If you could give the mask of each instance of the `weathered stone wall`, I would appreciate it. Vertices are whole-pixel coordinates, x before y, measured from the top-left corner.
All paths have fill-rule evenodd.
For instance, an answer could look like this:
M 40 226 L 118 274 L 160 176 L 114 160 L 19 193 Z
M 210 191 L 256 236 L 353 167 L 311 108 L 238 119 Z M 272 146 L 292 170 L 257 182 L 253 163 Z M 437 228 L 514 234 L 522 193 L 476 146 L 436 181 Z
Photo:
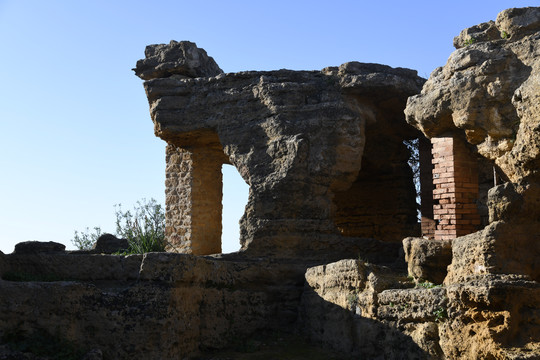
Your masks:
M 301 319 L 301 328 L 313 340 L 354 356 L 369 358 L 408 359 L 518 359 L 537 358 L 540 354 L 540 313 L 536 305 L 540 294 L 540 284 L 519 276 L 500 275 L 478 276 L 467 281 L 446 286 L 429 287 L 417 286 L 403 276 L 388 268 L 367 264 L 357 260 L 343 260 L 338 262 L 310 268 L 306 273 L 306 287 L 302 296 Z
M 147 58 L 138 62 L 136 72 L 144 79 L 156 135 L 178 148 L 186 149 L 195 154 L 210 146 L 226 154 L 225 162 L 233 164 L 250 187 L 250 196 L 240 225 L 242 250 L 257 254 L 292 257 L 323 251 L 330 244 L 339 242 L 338 226 L 349 236 L 376 237 L 397 242 L 405 235 L 415 235 L 409 231 L 415 223 L 412 177 L 408 171 L 401 142 L 414 131 L 404 121 L 403 110 L 407 96 L 418 92 L 423 81 L 414 71 L 373 64 L 350 63 L 317 71 L 296 71 L 246 72 L 222 75 L 216 70 L 195 69 L 188 71 L 182 58 L 185 54 L 199 51 L 193 43 L 173 42 L 168 45 L 150 45 L 147 50 Z M 372 186 L 372 177 L 384 183 L 395 196 L 388 199 L 388 207 L 378 206 L 379 212 L 376 217 L 369 217 L 361 201 L 347 207 L 357 213 L 354 225 L 346 227 L 343 212 L 334 206 L 335 194 L 348 189 L 360 178 L 368 182 L 361 187 Z M 175 192 L 192 190 L 168 190 L 168 235 L 176 243 L 184 241 L 182 252 L 198 247 L 193 211 L 197 206 L 207 209 L 211 206 L 197 205 L 193 195 L 191 204 L 173 205 L 178 201 L 188 201 L 176 196 Z M 375 164 L 365 177 L 359 177 L 366 138 L 366 125 L 370 128 L 372 143 L 377 146 L 377 136 L 388 136 L 388 156 L 380 163 L 375 150 L 366 160 Z M 180 219 L 186 211 L 191 211 L 190 230 L 184 227 L 188 219 Z M 192 73 L 210 73 L 217 76 L 196 77 Z M 199 181 L 194 176 L 185 186 L 194 186 Z M 178 188 L 179 184 L 172 180 L 170 189 Z M 218 230 L 212 218 L 210 228 Z M 213 134 L 211 145 L 207 138 L 209 133 Z M 168 171 L 177 171 L 179 167 L 171 166 Z M 152 71 L 153 67 L 170 71 Z M 182 178 L 172 173 L 171 179 Z M 171 53 L 179 57 L 175 62 Z M 177 70 L 175 63 L 183 64 Z M 198 63 L 193 66 L 207 66 Z
M 285 329 L 294 327 L 305 265 L 276 263 L 263 260 L 230 260 L 196 257 L 191 255 L 164 253 L 152 253 L 125 257 L 112 255 L 50 254 L 8 254 L 1 259 L 3 270 L 0 277 L 0 338 L 7 333 L 27 334 L 43 329 L 54 336 L 71 341 L 82 349 L 101 349 L 104 359 L 187 359 L 206 348 L 219 348 L 261 329 L 272 330 Z M 25 279 L 15 282 L 2 279 Z

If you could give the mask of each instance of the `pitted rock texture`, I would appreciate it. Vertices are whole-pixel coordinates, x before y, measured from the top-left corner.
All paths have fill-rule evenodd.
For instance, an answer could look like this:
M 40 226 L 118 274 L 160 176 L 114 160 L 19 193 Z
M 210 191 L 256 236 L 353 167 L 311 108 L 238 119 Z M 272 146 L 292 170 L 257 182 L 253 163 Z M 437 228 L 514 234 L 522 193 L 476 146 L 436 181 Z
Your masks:
M 412 177 L 406 162 L 406 151 L 402 140 L 415 137 L 419 134 L 406 124 L 402 113 L 408 96 L 419 92 L 423 80 L 417 76 L 415 71 L 381 65 L 352 62 L 318 71 L 293 71 L 287 70 L 222 74 L 214 77 L 187 78 L 175 75 L 147 80 L 144 85 L 148 98 L 156 135 L 168 142 L 167 203 L 167 234 L 171 243 L 193 243 L 196 236 L 205 237 L 198 229 L 196 217 L 217 207 L 220 201 L 205 200 L 206 208 L 194 199 L 210 178 L 196 182 L 197 170 L 204 177 L 200 161 L 210 163 L 217 170 L 222 163 L 233 164 L 250 187 L 249 200 L 241 224 L 241 248 L 264 254 L 298 255 L 320 250 L 341 232 L 348 237 L 375 237 L 389 241 L 398 242 L 413 231 L 416 215 Z M 347 217 L 342 208 L 361 208 L 361 202 L 349 204 L 351 197 L 338 192 L 347 192 L 360 175 L 363 161 L 373 163 L 369 178 L 377 184 L 378 177 L 404 196 L 390 196 L 387 202 L 372 202 L 372 210 L 379 215 L 370 218 L 359 209 L 357 217 Z M 158 53 L 168 54 L 170 45 L 158 45 L 150 47 Z M 393 233 L 377 229 L 390 221 Z M 378 159 L 364 158 L 364 147 L 373 147 L 369 155 Z M 370 192 L 369 186 L 359 184 L 359 192 Z M 137 66 L 136 73 L 140 74 L 146 68 Z M 382 152 L 377 150 L 383 142 Z M 187 174 L 179 176 L 181 169 Z M 191 187 L 190 192 L 183 191 L 187 187 Z
M 92 249 L 97 253 L 111 254 L 113 253 L 127 250 L 129 245 L 127 239 L 118 238 L 111 234 L 102 234 L 96 241 Z
M 408 274 L 418 281 L 428 281 L 437 284 L 442 284 L 447 274 L 447 268 L 450 264 L 452 260 L 452 240 L 438 240 L 419 238 L 407 238 L 403 240 L 403 247 L 406 261 L 408 265 Z
M 105 359 L 188 359 L 209 348 L 219 348 L 262 329 L 273 330 L 292 328 L 296 319 L 297 309 L 303 285 L 304 263 L 280 263 L 250 259 L 232 260 L 197 257 L 185 254 L 155 253 L 128 256 L 69 253 L 57 254 L 15 254 L 5 255 L 6 262 L 0 273 L 0 349 L 6 334 L 31 334 L 37 331 L 44 331 L 60 339 L 68 340 L 81 349 L 99 349 Z M 20 274 L 18 281 L 7 281 L 15 274 Z
M 409 359 L 535 359 L 540 356 L 540 312 L 536 305 L 540 296 L 540 285 L 521 276 L 501 275 L 485 275 L 472 277 L 460 283 L 447 286 L 429 288 L 405 286 L 404 277 L 390 269 L 364 264 L 356 260 L 343 260 L 338 262 L 310 268 L 306 271 L 306 287 L 302 296 L 301 317 L 301 328 L 312 340 L 323 343 L 339 351 L 366 358 Z

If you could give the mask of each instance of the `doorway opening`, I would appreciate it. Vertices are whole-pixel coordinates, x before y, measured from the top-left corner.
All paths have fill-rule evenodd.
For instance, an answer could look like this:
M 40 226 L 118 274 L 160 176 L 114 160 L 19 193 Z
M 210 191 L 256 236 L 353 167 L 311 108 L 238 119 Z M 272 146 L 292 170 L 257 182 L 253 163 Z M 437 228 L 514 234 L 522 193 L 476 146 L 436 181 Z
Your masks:
M 239 222 L 245 211 L 249 193 L 249 186 L 240 175 L 235 167 L 231 165 L 225 164 L 222 167 L 223 182 L 222 215 L 222 235 L 221 239 L 222 253 L 228 253 L 235 252 L 240 250 L 240 227 Z

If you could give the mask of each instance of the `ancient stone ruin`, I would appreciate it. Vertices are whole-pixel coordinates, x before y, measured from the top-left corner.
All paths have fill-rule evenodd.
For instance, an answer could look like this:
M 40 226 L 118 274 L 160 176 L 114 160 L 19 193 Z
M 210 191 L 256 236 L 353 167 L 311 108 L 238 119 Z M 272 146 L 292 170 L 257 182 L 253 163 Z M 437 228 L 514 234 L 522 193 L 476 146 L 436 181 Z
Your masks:
M 242 250 L 255 254 L 282 257 L 314 256 L 341 242 L 342 237 L 367 237 L 396 243 L 415 233 L 416 222 L 415 193 L 404 140 L 420 136 L 419 132 L 406 124 L 403 111 L 408 96 L 418 93 L 424 81 L 413 70 L 391 68 L 387 66 L 352 62 L 318 71 L 292 71 L 288 70 L 223 74 L 212 58 L 191 42 L 172 42 L 167 45 L 148 45 L 145 59 L 138 61 L 135 73 L 143 79 L 157 136 L 167 141 L 166 195 L 167 231 L 172 246 L 180 252 L 201 255 L 221 253 L 221 165 L 233 164 L 250 188 L 249 201 L 240 225 Z
M 125 256 L 74 251 L 67 252 L 57 243 L 21 243 L 12 254 L 0 254 L 0 359 L 35 359 L 10 345 L 44 332 L 77 345 L 85 359 L 212 359 L 219 351 L 261 334 L 279 332 L 321 345 L 336 358 L 405 359 L 540 359 L 540 82 L 540 8 L 506 9 L 495 20 L 465 30 L 453 40 L 456 49 L 445 66 L 435 70 L 426 82 L 413 70 L 353 62 L 316 71 L 254 71 L 225 74 L 206 51 L 187 41 L 148 46 L 134 71 L 143 80 L 156 135 L 166 141 L 166 229 L 169 252 Z M 232 164 L 249 186 L 249 200 L 240 223 L 242 248 L 238 253 L 221 254 L 222 164 Z M 421 220 L 417 214 L 415 182 L 408 160 L 410 155 L 404 142 L 418 138 Z

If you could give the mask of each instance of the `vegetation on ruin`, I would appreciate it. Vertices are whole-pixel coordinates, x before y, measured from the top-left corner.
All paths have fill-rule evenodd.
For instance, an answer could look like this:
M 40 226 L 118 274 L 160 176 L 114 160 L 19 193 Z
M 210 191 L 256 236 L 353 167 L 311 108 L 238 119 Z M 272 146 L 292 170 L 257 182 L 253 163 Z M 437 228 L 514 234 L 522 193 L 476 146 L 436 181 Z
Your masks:
M 442 287 L 442 285 L 440 284 L 438 285 L 428 281 L 422 281 L 424 282 L 419 282 L 417 283 L 417 287 L 422 287 L 427 289 L 438 288 Z
M 127 239 L 128 243 L 128 249 L 121 255 L 134 254 L 140 254 L 148 252 L 164 252 L 167 244 L 165 237 L 165 212 L 162 205 L 152 198 L 148 201 L 145 199 L 138 201 L 132 210 L 123 211 L 121 204 L 115 205 L 116 229 L 115 236 Z M 80 250 L 91 250 L 102 232 L 100 227 L 94 227 L 91 233 L 87 227 L 86 232 L 80 233 L 76 231 L 72 243 Z
M 74 237 L 72 240 L 72 244 L 78 248 L 76 249 L 83 250 L 91 250 L 93 246 L 96 242 L 99 237 L 102 233 L 100 227 L 94 227 L 92 233 L 87 226 L 85 232 L 74 231 Z
M 120 204 L 116 206 L 116 232 L 117 236 L 128 239 L 129 247 L 126 254 L 140 254 L 148 252 L 164 252 L 167 244 L 165 237 L 165 213 L 163 207 L 154 198 L 147 202 L 144 198 L 142 201 L 138 201 L 132 213 L 130 210 L 123 212 Z
M 465 46 L 468 46 L 473 44 L 476 43 L 477 40 L 475 38 L 471 37 L 465 41 Z
M 438 322 L 442 322 L 448 318 L 447 310 L 443 307 L 440 307 L 433 311 L 433 315 L 435 316 L 435 321 Z

